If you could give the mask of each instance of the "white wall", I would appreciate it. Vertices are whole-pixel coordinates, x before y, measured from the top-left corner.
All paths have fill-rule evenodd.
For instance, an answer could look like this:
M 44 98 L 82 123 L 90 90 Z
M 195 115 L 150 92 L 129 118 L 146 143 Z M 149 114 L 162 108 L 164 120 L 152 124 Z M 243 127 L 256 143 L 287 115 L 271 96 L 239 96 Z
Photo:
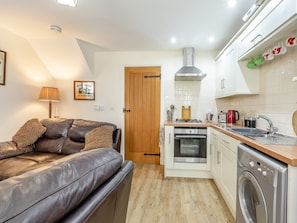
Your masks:
M 178 106 L 184 102 L 182 99 L 175 100 L 177 86 L 174 80 L 174 74 L 182 65 L 182 51 L 169 51 L 155 52 L 151 52 L 97 52 L 95 55 L 95 74 L 92 80 L 96 80 L 96 97 L 95 101 L 73 101 L 73 83 L 59 81 L 58 84 L 63 89 L 67 89 L 67 101 L 62 101 L 63 107 L 61 113 L 62 116 L 81 117 L 98 120 L 106 120 L 115 122 L 119 127 L 123 128 L 124 116 L 122 110 L 124 106 L 124 68 L 131 66 L 161 66 L 161 110 L 161 124 L 166 120 L 166 110 L 172 103 L 176 103 Z M 209 110 L 212 110 L 215 105 L 214 100 L 214 59 L 215 53 L 201 53 L 197 53 L 196 59 L 197 63 L 195 64 L 209 74 L 202 82 L 181 82 L 179 85 L 189 89 L 188 94 L 195 94 L 191 101 L 196 109 L 193 111 L 193 117 L 204 118 L 204 113 Z M 96 111 L 92 108 L 94 104 L 103 106 L 105 111 Z
M 63 97 L 63 101 L 61 101 L 61 107 L 58 114 L 63 117 L 85 118 L 86 119 L 112 122 L 124 130 L 124 115 L 122 111 L 124 104 L 124 67 L 151 66 L 161 66 L 161 126 L 166 119 L 166 109 L 173 103 L 179 108 L 184 102 L 183 98 L 185 94 L 192 95 L 191 100 L 193 118 L 204 118 L 204 114 L 209 110 L 216 110 L 214 96 L 214 76 L 215 68 L 214 63 L 215 53 L 196 53 L 195 61 L 195 65 L 205 71 L 209 75 L 201 82 L 197 82 L 193 83 L 189 82 L 180 83 L 184 89 L 188 89 L 176 101 L 176 84 L 174 80 L 174 74 L 182 65 L 182 51 L 170 51 L 152 52 L 97 52 L 95 55 L 95 73 L 93 79 L 96 84 L 96 97 L 95 101 L 77 101 L 73 100 L 73 81 L 58 81 L 57 84 Z M 104 111 L 95 111 L 93 105 L 99 105 L 104 107 Z M 176 117 L 180 116 L 177 110 Z
M 31 118 L 46 118 L 48 115 L 48 104 L 45 102 L 40 102 L 38 99 L 39 93 L 42 86 L 54 84 L 54 80 L 27 41 L 20 37 L 4 29 L 0 29 L 1 36 L 0 41 L 0 49 L 7 52 L 6 71 L 6 85 L 0 85 L 0 102 L 1 106 L 0 113 L 1 114 L 0 119 L 1 126 L 0 131 L 0 141 L 12 140 L 11 139 L 13 135 L 24 122 Z

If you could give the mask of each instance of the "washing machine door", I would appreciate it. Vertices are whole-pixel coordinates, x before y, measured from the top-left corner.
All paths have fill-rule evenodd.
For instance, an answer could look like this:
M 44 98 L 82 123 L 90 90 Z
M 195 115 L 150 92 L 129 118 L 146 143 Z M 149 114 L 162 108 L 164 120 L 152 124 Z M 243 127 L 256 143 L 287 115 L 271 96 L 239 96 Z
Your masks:
M 239 176 L 238 181 L 238 195 L 241 211 L 246 223 L 268 223 L 268 217 L 267 208 L 263 193 L 261 188 L 255 177 L 249 172 L 245 171 Z

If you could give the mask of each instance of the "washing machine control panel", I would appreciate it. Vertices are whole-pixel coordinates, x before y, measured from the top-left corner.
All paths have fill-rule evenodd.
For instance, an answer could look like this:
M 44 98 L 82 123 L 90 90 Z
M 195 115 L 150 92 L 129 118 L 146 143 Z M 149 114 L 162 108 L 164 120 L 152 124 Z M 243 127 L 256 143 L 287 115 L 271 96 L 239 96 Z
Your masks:
M 248 164 L 249 166 L 249 168 L 253 169 L 253 172 L 256 173 L 263 178 L 267 178 L 268 181 L 272 181 L 274 177 L 274 173 L 273 169 L 268 166 L 265 162 L 261 162 L 256 160 L 249 160 Z

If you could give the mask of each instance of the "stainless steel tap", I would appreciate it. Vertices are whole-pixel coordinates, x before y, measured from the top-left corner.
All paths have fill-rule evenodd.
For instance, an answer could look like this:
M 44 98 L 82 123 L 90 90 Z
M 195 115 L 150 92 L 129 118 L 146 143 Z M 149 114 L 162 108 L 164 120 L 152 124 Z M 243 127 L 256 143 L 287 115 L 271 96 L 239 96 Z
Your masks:
M 278 130 L 278 128 L 273 126 L 272 120 L 268 117 L 263 115 L 259 115 L 258 114 L 257 119 L 261 118 L 266 120 L 268 122 L 269 126 L 268 128 L 267 126 L 268 134 L 270 135 L 274 135 L 274 132 L 275 134 Z

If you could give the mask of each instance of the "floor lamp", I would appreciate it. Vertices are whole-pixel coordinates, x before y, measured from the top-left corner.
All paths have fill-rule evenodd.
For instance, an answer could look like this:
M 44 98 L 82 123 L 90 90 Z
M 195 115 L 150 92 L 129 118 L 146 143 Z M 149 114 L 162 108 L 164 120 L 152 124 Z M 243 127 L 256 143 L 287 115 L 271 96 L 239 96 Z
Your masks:
M 49 118 L 53 117 L 52 116 L 52 102 L 56 102 L 60 101 L 59 91 L 58 88 L 52 87 L 42 87 L 40 92 L 39 99 L 41 101 L 48 101 L 49 103 Z

